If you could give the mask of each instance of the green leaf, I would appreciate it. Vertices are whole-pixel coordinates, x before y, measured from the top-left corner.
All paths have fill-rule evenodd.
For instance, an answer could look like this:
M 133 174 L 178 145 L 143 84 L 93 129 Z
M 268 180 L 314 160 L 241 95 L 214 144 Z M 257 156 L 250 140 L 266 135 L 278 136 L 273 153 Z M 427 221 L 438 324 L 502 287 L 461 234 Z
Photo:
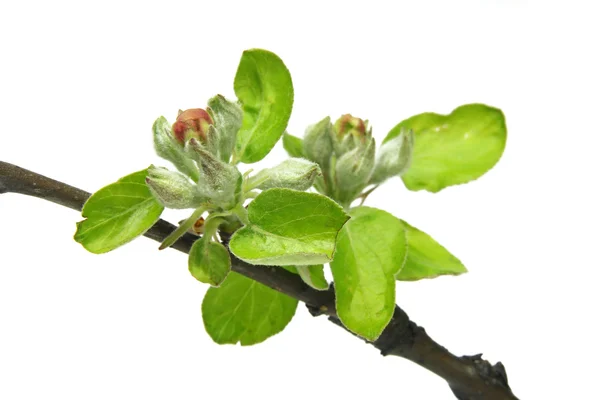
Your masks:
M 308 285 L 315 289 L 320 290 L 326 290 L 329 288 L 329 284 L 325 278 L 324 273 L 324 269 L 323 265 L 313 265 L 309 266 L 296 266 L 296 270 L 304 282 Z
M 219 288 L 210 288 L 205 295 L 202 305 L 202 312 L 205 329 L 212 339 L 219 344 L 235 344 L 239 342 L 242 346 L 257 344 L 282 331 L 291 320 L 295 313 L 298 301 L 259 283 L 236 273 L 232 271 Z
M 130 241 L 146 232 L 159 218 L 164 208 L 153 196 L 146 184 L 147 169 L 122 177 L 116 182 L 101 189 L 92 195 L 85 204 L 82 211 L 82 216 L 87 219 L 77 223 L 77 229 L 74 239 L 85 247 L 88 251 L 98 254 L 110 251 Z
M 329 262 L 332 258 L 335 247 L 335 242 L 338 232 L 349 217 L 338 204 L 323 195 L 276 188 L 262 192 L 248 207 L 248 217 L 250 224 L 240 229 L 232 236 L 229 246 L 231 251 L 239 258 L 251 264 L 268 265 L 309 265 Z
M 427 278 L 434 278 L 441 275 L 458 275 L 467 272 L 465 266 L 453 255 L 436 241 L 427 234 L 403 221 L 406 227 L 406 234 L 408 242 L 408 252 L 405 264 L 399 273 L 396 275 L 396 279 L 402 281 L 412 281 Z
M 407 244 L 404 223 L 385 211 L 367 207 L 358 207 L 350 211 L 351 218 L 341 231 L 338 237 L 335 255 L 331 266 L 336 292 L 336 308 L 341 321 L 351 331 L 371 341 L 377 339 L 392 318 L 395 307 L 395 276 L 404 264 Z
M 225 279 L 231 269 L 231 262 L 229 253 L 223 245 L 203 236 L 201 239 L 195 241 L 190 251 L 188 261 L 189 272 L 200 282 L 207 283 L 213 286 L 219 286 Z
M 465 183 L 480 177 L 496 164 L 504 151 L 507 133 L 504 116 L 501 110 L 481 104 L 471 104 L 458 107 L 448 115 L 425 113 L 414 116 L 400 123 L 389 132 L 384 142 L 388 141 L 399 135 L 402 129 L 413 129 L 415 136 L 415 141 L 410 168 L 401 176 L 407 188 L 414 191 L 424 189 L 431 192 L 437 192 L 448 186 Z
M 236 144 L 236 154 L 237 160 L 247 163 L 254 163 L 264 158 L 274 146 L 281 136 L 287 126 L 291 114 L 293 103 L 293 87 L 290 74 L 283 62 L 276 54 L 260 49 L 244 50 L 234 81 L 234 90 L 243 107 L 244 112 L 242 126 L 237 135 Z
M 284 131 L 283 138 L 283 146 L 286 151 L 290 157 L 299 158 L 304 158 L 303 147 L 303 140 Z

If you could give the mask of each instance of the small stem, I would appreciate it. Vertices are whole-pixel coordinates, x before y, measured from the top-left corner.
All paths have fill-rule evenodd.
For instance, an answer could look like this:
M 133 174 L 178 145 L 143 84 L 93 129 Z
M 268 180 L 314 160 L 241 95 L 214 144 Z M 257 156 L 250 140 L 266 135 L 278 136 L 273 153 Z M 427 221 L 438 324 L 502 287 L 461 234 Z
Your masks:
M 248 214 L 247 209 L 242 205 L 244 204 L 240 204 L 236 207 L 232 211 L 240 220 L 244 225 L 249 225 L 250 223 L 248 218 Z
M 357 199 L 361 199 L 359 206 L 362 206 L 364 203 L 366 199 L 373 191 L 379 187 L 379 184 L 378 184 L 369 189 L 368 191 L 364 192 L 357 197 Z
M 255 189 L 263 183 L 267 181 L 270 177 L 268 175 L 264 175 L 260 178 L 260 173 L 252 177 L 248 177 L 248 178 L 244 183 L 244 185 L 243 190 L 244 194 Z
M 253 191 L 249 191 L 244 194 L 244 200 L 248 199 L 252 199 L 257 197 L 260 193 L 261 192 Z
M 223 222 L 224 222 L 224 218 L 219 218 L 218 213 L 216 214 L 208 217 L 204 225 L 204 232 L 203 236 L 207 238 L 211 238 L 214 237 L 217 231 L 219 225 Z
M 169 234 L 161 244 L 158 250 L 162 250 L 169 247 L 173 244 L 190 229 L 206 210 L 205 206 L 200 208 L 196 209 L 190 217 L 182 222 L 171 234 Z

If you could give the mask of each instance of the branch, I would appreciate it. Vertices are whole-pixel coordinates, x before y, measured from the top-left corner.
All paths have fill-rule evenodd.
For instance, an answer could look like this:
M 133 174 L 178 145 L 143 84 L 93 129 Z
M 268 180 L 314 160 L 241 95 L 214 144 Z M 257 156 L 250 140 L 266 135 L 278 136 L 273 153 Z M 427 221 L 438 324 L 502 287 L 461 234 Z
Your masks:
M 398 356 L 412 361 L 445 379 L 458 400 L 518 400 L 509 387 L 505 370 L 502 364 L 498 363 L 493 366 L 479 355 L 457 357 L 429 337 L 423 328 L 411 321 L 408 316 L 400 307 L 396 306 L 392 320 L 377 340 L 369 343 L 379 350 L 383 356 L 389 355 Z M 270 266 L 256 266 L 245 263 L 231 254 L 233 271 L 259 282 L 269 287 L 305 303 L 312 315 L 327 315 L 330 321 L 343 328 L 335 309 L 335 293 L 333 289 L 326 291 L 318 291 L 305 284 L 300 277 L 281 268 Z M 5 162 L 0 161 L 0 194 L 9 192 L 38 197 L 80 211 L 90 193 Z M 159 221 L 143 235 L 161 243 L 176 227 L 163 220 Z M 171 247 L 187 254 L 197 237 L 187 233 Z

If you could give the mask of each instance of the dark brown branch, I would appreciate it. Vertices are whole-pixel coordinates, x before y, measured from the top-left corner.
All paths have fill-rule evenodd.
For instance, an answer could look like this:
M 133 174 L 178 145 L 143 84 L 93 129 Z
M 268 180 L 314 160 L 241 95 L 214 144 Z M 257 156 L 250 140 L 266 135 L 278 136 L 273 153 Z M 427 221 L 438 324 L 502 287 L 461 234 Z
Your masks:
M 431 339 L 423 329 L 409 319 L 408 315 L 397 305 L 393 318 L 380 337 L 372 345 L 381 351 L 383 356 L 392 355 L 402 357 L 418 364 L 445 379 L 456 397 L 461 400 L 498 400 L 517 399 L 512 393 L 507 381 L 506 373 L 502 364 L 498 363 L 493 366 L 480 355 L 457 357 Z M 339 326 L 343 327 L 335 312 L 335 293 L 333 289 L 328 291 L 317 291 L 306 285 L 298 276 L 278 267 L 256 266 L 245 263 L 232 255 L 232 267 L 234 271 L 305 303 L 313 315 L 327 315 L 332 322 Z M 41 198 L 79 211 L 90 193 L 13 165 L 0 161 L 0 193 L 12 192 Z M 163 220 L 159 220 L 144 236 L 160 242 L 176 227 Z M 192 235 L 185 235 L 171 247 L 187 254 L 196 238 Z

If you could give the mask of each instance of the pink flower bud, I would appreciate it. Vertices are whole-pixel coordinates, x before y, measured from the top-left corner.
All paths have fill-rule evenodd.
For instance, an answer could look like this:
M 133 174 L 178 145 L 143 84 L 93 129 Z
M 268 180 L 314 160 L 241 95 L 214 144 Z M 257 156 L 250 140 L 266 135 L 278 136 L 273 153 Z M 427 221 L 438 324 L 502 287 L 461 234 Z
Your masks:
M 178 115 L 177 119 L 172 128 L 175 139 L 182 144 L 191 138 L 195 138 L 202 143 L 206 142 L 209 126 L 214 123 L 208 112 L 203 109 L 196 108 L 198 109 L 189 109 L 182 112 Z
M 360 118 L 354 117 L 350 114 L 345 114 L 340 117 L 334 124 L 334 129 L 339 140 L 348 135 L 353 135 L 356 139 L 360 139 L 363 143 L 368 134 L 367 131 L 367 127 L 364 121 Z

